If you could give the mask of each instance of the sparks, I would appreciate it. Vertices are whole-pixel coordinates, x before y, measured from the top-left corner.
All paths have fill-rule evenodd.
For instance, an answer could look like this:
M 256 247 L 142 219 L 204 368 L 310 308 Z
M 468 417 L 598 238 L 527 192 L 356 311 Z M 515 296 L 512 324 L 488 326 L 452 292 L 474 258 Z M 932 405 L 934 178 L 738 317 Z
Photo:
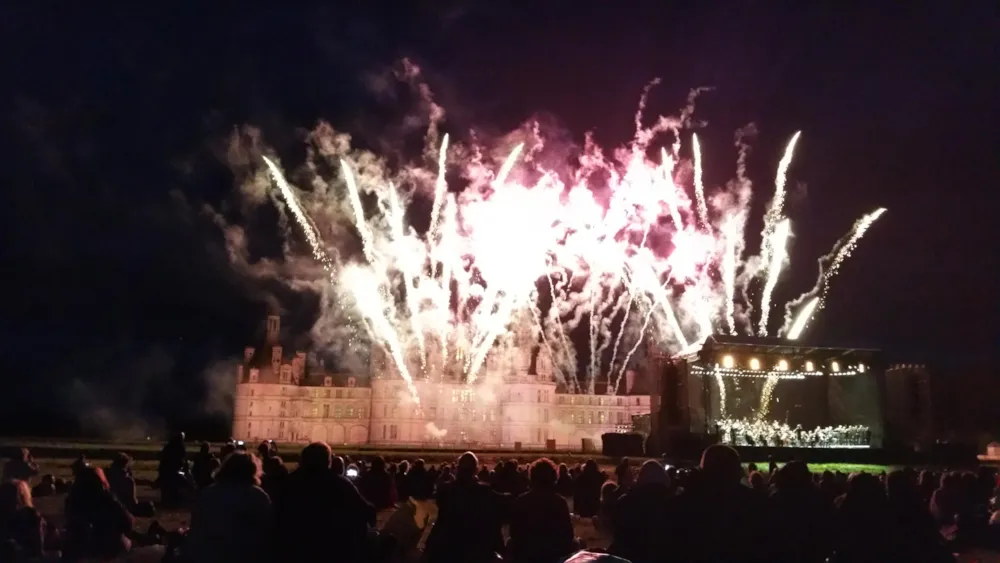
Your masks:
M 355 150 L 328 128 L 314 133 L 325 150 L 309 157 L 339 166 L 340 177 L 318 181 L 329 190 L 294 190 L 271 159 L 263 160 L 313 255 L 328 274 L 335 295 L 358 315 L 351 319 L 419 403 L 415 379 L 450 373 L 472 385 L 507 347 L 543 349 L 553 375 L 564 388 L 594 393 L 599 379 L 613 394 L 647 336 L 666 352 L 688 350 L 715 332 L 767 334 L 772 294 L 785 263 L 790 224 L 784 209 L 785 185 L 800 132 L 793 135 L 779 164 L 773 198 L 764 219 L 764 238 L 759 256 L 743 256 L 751 186 L 745 175 L 746 148 L 741 148 L 736 182 L 714 191 L 705 186 L 701 140 L 692 134 L 693 182 L 682 182 L 679 132 L 688 119 L 659 117 L 651 127 L 642 127 L 645 90 L 631 143 L 606 153 L 588 136 L 572 170 L 549 167 L 566 148 L 546 145 L 540 126 L 534 121 L 515 133 L 513 149 L 501 155 L 483 146 L 442 136 L 432 164 L 405 164 L 391 168 L 373 153 Z M 828 258 L 815 291 L 796 305 L 797 317 L 786 321 L 788 338 L 797 338 L 823 306 L 827 286 L 865 232 L 885 210 L 864 216 Z M 333 254 L 324 245 L 341 245 L 339 240 L 322 241 L 315 225 L 343 225 L 358 235 L 362 251 L 337 247 Z M 756 323 L 749 317 L 750 303 L 740 299 L 757 272 L 747 269 L 749 263 L 765 265 L 766 280 Z M 569 335 L 586 322 L 588 343 L 578 351 Z M 447 184 L 453 173 L 467 184 L 460 190 Z M 434 119 L 427 137 L 435 145 L 439 124 Z M 661 134 L 673 134 L 673 142 L 656 143 Z M 429 215 L 417 216 L 430 202 Z M 329 169 L 312 162 L 311 170 Z

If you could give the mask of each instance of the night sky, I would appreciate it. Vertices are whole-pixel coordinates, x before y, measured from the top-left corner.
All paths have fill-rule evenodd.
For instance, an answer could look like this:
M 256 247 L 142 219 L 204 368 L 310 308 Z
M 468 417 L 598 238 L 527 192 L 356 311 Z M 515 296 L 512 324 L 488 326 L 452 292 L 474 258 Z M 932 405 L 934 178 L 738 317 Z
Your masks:
M 660 2 L 468 2 L 437 1 L 390 13 L 375 8 L 243 7 L 230 11 L 61 9 L 57 12 L 6 6 L 0 14 L 3 75 L 0 111 L 4 168 L 0 227 L 6 296 L 0 321 L 6 390 L 0 396 L 1 423 L 10 433 L 153 432 L 180 426 L 210 432 L 205 417 L 225 411 L 211 378 L 256 335 L 269 299 L 282 302 L 296 330 L 306 331 L 316 316 L 316 300 L 243 279 L 229 265 L 220 229 L 196 210 L 204 203 L 218 208 L 234 201 L 234 178 L 221 156 L 232 128 L 248 123 L 261 128 L 266 142 L 291 160 L 302 147 L 302 134 L 321 120 L 370 136 L 402 115 L 372 96 L 364 79 L 406 56 L 419 64 L 448 116 L 444 129 L 505 131 L 540 113 L 552 116 L 579 140 L 590 129 L 605 146 L 627 141 L 640 91 L 655 76 L 664 81 L 650 96 L 650 112 L 675 113 L 693 87 L 714 87 L 697 102 L 708 185 L 720 185 L 735 174 L 734 131 L 753 121 L 758 129 L 749 166 L 759 208 L 770 195 L 775 168 L 790 135 L 804 131 L 789 178 L 793 265 L 776 290 L 777 303 L 802 293 L 815 281 L 816 262 L 861 214 L 883 205 L 890 210 L 870 231 L 831 288 L 829 306 L 812 326 L 810 341 L 881 347 L 890 361 L 926 361 L 947 378 L 995 365 L 1000 341 L 998 251 L 1000 247 L 1000 22 L 993 2 L 864 2 L 815 6 L 808 2 Z

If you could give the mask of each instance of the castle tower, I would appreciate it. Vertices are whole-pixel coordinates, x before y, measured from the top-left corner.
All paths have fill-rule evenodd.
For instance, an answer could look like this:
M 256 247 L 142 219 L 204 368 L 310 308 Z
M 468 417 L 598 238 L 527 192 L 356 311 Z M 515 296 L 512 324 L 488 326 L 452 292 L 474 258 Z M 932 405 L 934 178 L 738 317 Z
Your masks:
M 268 315 L 266 323 L 266 344 L 273 346 L 278 344 L 280 333 L 280 315 Z

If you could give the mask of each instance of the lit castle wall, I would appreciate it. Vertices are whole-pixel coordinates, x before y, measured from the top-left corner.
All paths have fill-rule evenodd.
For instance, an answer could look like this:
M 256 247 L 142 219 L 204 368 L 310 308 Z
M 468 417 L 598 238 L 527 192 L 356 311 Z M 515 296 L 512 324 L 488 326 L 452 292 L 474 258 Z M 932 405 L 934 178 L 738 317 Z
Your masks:
M 510 448 L 580 450 L 588 438 L 598 448 L 601 434 L 630 429 L 632 416 L 650 413 L 649 395 L 584 395 L 564 393 L 553 378 L 553 366 L 547 353 L 536 345 L 526 321 L 489 353 L 475 382 L 468 386 L 461 377 L 465 360 L 460 349 L 432 339 L 425 343 L 424 363 L 418 350 L 410 350 L 406 363 L 421 400 L 418 409 L 394 363 L 381 349 L 373 350 L 370 378 L 325 372 L 321 366 L 307 366 L 305 352 L 286 352 L 280 343 L 280 318 L 271 315 L 266 322 L 265 347 L 247 347 L 242 362 L 238 364 L 233 437 L 249 441 L 268 439 L 299 442 L 322 440 L 334 445 L 396 447 Z

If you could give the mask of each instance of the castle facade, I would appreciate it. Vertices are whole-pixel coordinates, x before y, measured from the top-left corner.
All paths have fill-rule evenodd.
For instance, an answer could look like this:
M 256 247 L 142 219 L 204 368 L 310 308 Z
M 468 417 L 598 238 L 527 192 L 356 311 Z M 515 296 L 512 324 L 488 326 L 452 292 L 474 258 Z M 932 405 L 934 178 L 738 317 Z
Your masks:
M 632 373 L 625 378 L 626 394 L 572 394 L 556 383 L 549 355 L 532 342 L 528 329 L 517 330 L 504 346 L 490 351 L 476 380 L 470 384 L 463 380 L 461 367 L 466 365 L 460 350 L 447 351 L 443 342 L 427 341 L 420 352 L 409 351 L 405 363 L 419 398 L 418 406 L 394 362 L 383 351 L 373 351 L 368 377 L 328 372 L 320 366 L 307 365 L 307 354 L 300 351 L 289 352 L 281 345 L 279 316 L 268 316 L 263 347 L 246 347 L 243 359 L 236 367 L 237 384 L 232 437 L 252 442 L 270 438 L 282 442 L 325 441 L 332 445 L 414 448 L 457 448 L 558 450 L 577 451 L 600 447 L 600 438 L 604 433 L 632 431 L 632 416 L 650 414 L 650 395 L 629 395 Z

